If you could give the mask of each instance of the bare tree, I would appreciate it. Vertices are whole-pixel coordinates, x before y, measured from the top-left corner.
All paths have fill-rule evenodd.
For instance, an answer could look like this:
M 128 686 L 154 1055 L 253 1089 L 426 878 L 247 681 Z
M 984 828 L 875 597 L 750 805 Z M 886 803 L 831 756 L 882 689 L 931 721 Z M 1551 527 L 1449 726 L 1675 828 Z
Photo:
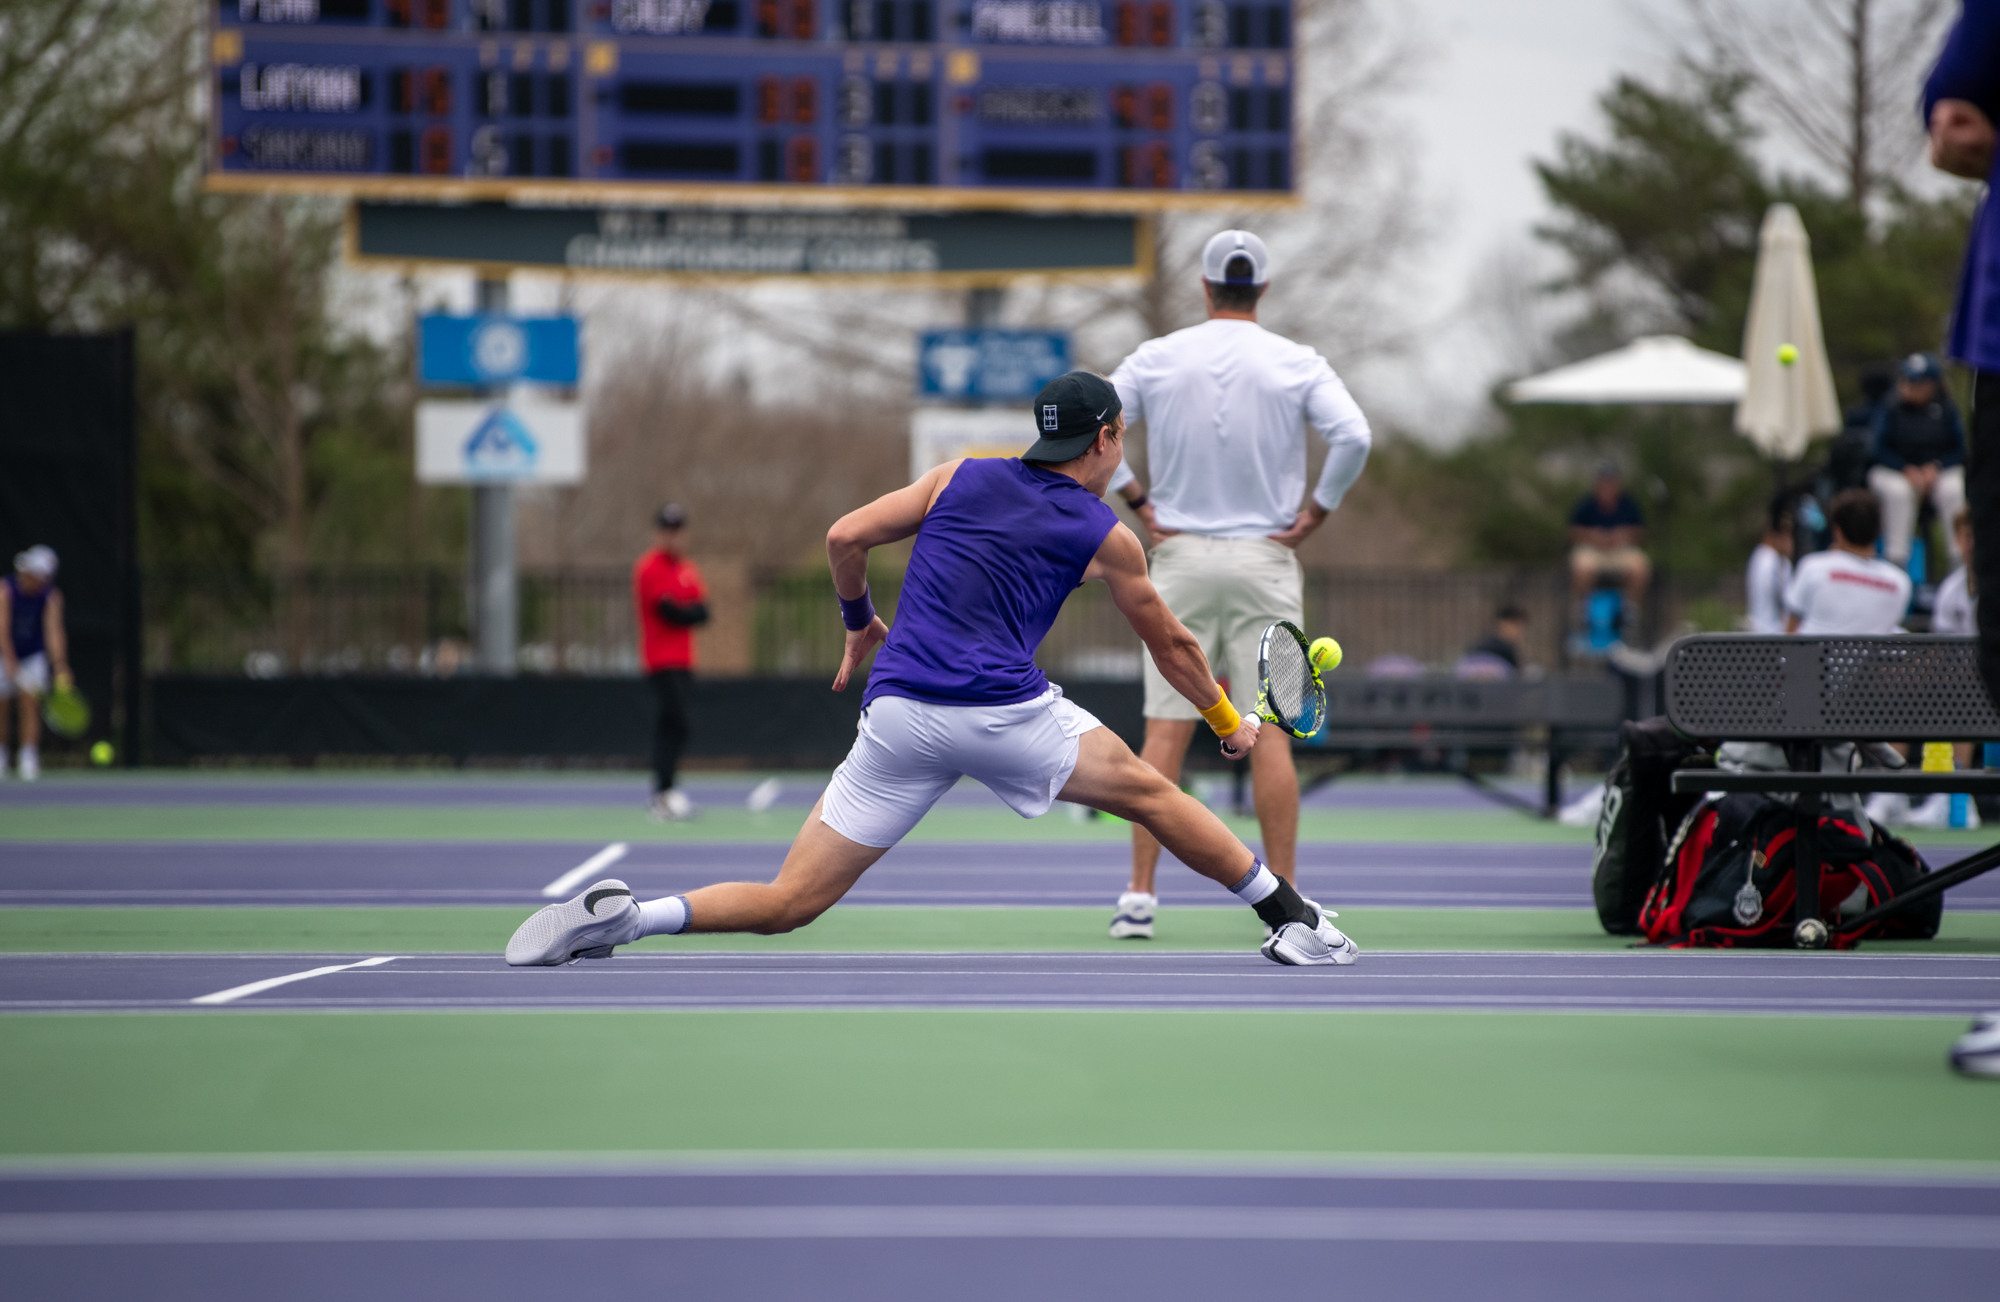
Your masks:
M 1274 327 L 1312 344 L 1341 366 L 1403 348 L 1412 321 L 1395 303 L 1395 272 L 1429 234 L 1420 212 L 1415 164 L 1406 134 L 1392 123 L 1386 110 L 1418 58 L 1416 42 L 1388 25 L 1373 0 L 1298 0 L 1296 131 L 1300 206 L 1162 213 L 1153 223 L 1152 277 L 1139 283 L 1079 294 L 1056 285 L 1047 292 L 1048 305 L 1066 307 L 1081 330 L 1104 332 L 1105 342 L 1118 349 L 1201 320 L 1198 260 L 1203 243 L 1216 231 L 1236 226 L 1258 231 L 1271 247 L 1284 281 L 1264 313 Z
M 1923 72 L 1938 43 L 1940 30 L 1958 8 L 1948 0 L 1782 0 L 1753 6 L 1745 0 L 1683 0 L 1690 29 L 1683 43 L 1692 61 L 1750 80 L 1755 104 L 1816 160 L 1841 178 L 1851 201 L 1865 207 L 1878 183 L 1908 172 L 1921 129 L 1914 108 Z
M 1393 272 L 1426 235 L 1407 136 L 1389 120 L 1388 103 L 1415 60 L 1415 43 L 1388 24 L 1381 0 L 1298 0 L 1296 117 L 1301 205 L 1167 211 L 1149 220 L 1152 276 L 1093 286 L 1059 278 L 1019 283 L 1006 294 L 1005 320 L 1065 325 L 1077 334 L 1081 362 L 1107 368 L 1139 341 L 1201 319 L 1197 264 L 1201 246 L 1212 232 L 1237 224 L 1264 234 L 1281 264 L 1285 283 L 1265 312 L 1273 324 L 1346 364 L 1401 348 L 1411 323 L 1396 302 Z M 696 292 L 725 334 L 753 337 L 784 355 L 773 369 L 791 379 L 835 374 L 851 385 L 906 392 L 912 370 L 911 330 L 965 319 L 966 302 L 959 292 L 859 291 L 847 286 L 837 291 L 783 288 Z

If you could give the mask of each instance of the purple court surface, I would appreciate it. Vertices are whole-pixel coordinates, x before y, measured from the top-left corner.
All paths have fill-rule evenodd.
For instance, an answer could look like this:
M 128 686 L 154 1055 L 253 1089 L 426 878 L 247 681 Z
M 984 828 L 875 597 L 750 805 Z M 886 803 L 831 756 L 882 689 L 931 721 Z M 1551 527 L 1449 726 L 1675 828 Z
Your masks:
M 335 843 L 330 844 L 0 842 L 0 905 L 540 905 L 543 890 L 604 849 L 601 844 Z M 1301 846 L 1301 887 L 1332 906 L 1590 908 L 1590 847 L 1582 845 L 1318 844 Z M 1059 844 L 907 843 L 889 852 L 845 898 L 848 905 L 1111 905 L 1126 881 L 1130 851 L 1118 841 Z M 639 844 L 589 877 L 621 877 L 643 897 L 683 892 L 722 879 L 769 880 L 784 856 L 778 844 Z M 1168 906 L 1235 906 L 1235 900 L 1168 859 L 1161 870 L 1161 897 Z M 2000 872 L 1950 892 L 1948 908 L 2000 910 Z M 1933 846 L 1925 851 L 1935 867 L 1971 852 L 1971 846 Z
M 1774 1299 L 1953 1299 L 1986 1296 L 2000 1270 L 2000 1182 L 1965 1178 L 1584 1172 L 1520 1174 L 1362 1168 L 1344 1171 L 942 1169 L 885 1165 L 872 1169 L 666 1169 L 258 1170 L 16 1171 L 0 1173 L 0 1275 L 21 1298 L 263 1299 L 629 1297 L 872 1302 L 885 1298 L 1202 1300 L 1282 1295 L 1378 1299 Z
M 249 1010 L 721 1009 L 934 1008 L 1321 1010 L 1390 1009 L 1967 1016 L 2000 1005 L 2000 957 L 1768 953 L 1367 953 L 1350 967 L 1297 969 L 1274 965 L 1248 947 L 1231 953 L 941 953 L 634 952 L 559 968 L 511 969 L 497 955 L 107 954 L 17 954 L 0 956 L 0 1013 Z

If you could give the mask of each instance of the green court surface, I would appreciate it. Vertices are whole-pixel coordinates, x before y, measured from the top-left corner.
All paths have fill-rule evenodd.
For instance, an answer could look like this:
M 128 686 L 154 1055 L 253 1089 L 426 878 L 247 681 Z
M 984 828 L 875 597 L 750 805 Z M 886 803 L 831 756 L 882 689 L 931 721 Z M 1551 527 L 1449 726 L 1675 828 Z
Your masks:
M 0 952 L 237 952 L 376 953 L 499 952 L 524 915 L 523 909 L 499 907 L 269 907 L 81 908 L 0 909 Z M 1113 941 L 1105 934 L 1103 908 L 913 907 L 836 907 L 805 929 L 779 936 L 709 935 L 646 938 L 631 950 L 885 952 L 1071 952 L 1149 949 L 1203 951 L 1254 948 L 1262 939 L 1261 927 L 1247 910 L 1219 907 L 1178 909 L 1164 916 L 1153 942 Z M 1616 951 L 1632 946 L 1632 938 L 1605 935 L 1590 910 L 1363 908 L 1341 909 L 1341 922 L 1371 950 L 1486 951 Z M 1929 942 L 1868 942 L 1868 952 L 2000 953 L 2000 913 L 1947 913 L 1939 938 Z
M 0 1018 L 0 1153 L 11 1155 L 456 1152 L 1196 1152 L 1294 1155 L 1407 1154 L 1989 1164 L 2000 1161 L 1999 1092 L 1941 1068 L 1957 1020 L 1424 1013 L 843 1012 L 60 1016 Z

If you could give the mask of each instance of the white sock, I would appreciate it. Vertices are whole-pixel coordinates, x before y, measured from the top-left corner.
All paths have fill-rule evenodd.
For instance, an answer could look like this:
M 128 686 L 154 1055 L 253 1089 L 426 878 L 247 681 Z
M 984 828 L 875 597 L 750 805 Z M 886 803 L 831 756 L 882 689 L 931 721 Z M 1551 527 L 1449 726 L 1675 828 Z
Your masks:
M 23 745 L 18 748 L 18 758 L 23 761 L 33 763 L 38 759 L 38 745 Z
M 1256 858 L 1252 870 L 1229 888 L 1238 898 L 1253 906 L 1265 899 L 1278 889 L 1280 880 L 1263 862 L 1260 858 Z
M 685 896 L 672 896 L 638 903 L 643 930 L 640 935 L 679 934 L 686 930 L 690 915 Z

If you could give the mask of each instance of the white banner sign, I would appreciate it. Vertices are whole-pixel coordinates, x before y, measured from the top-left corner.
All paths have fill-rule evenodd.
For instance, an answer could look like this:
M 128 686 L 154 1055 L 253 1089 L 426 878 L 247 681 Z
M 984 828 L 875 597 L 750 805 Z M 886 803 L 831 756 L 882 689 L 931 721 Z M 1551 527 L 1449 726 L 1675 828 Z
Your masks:
M 495 401 L 420 400 L 417 410 L 417 481 L 440 484 L 516 483 L 531 484 L 577 484 L 585 478 L 585 417 L 580 404 L 511 399 Z
M 1039 438 L 1032 413 L 1026 408 L 951 408 L 929 407 L 917 409 L 912 416 L 911 473 L 912 481 L 939 464 L 963 457 L 1018 457 Z

